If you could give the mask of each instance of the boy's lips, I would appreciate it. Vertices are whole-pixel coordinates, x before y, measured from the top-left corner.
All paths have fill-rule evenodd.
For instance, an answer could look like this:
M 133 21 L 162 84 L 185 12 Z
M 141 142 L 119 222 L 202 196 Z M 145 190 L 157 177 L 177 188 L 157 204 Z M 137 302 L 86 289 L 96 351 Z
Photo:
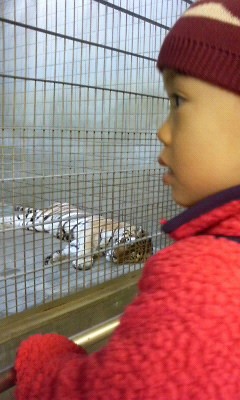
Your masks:
M 174 175 L 172 170 L 164 160 L 160 157 L 158 161 L 161 166 L 168 168 L 168 170 L 163 176 L 163 180 L 164 184 L 169 185 L 171 182 L 171 180 L 173 176 Z
M 164 174 L 162 180 L 163 178 L 163 183 L 167 185 L 170 185 L 172 183 L 172 179 L 174 176 L 174 175 L 170 169 L 168 172 Z
M 173 173 L 173 172 L 170 166 L 161 158 L 159 158 L 158 161 L 160 165 L 169 169 L 169 173 Z

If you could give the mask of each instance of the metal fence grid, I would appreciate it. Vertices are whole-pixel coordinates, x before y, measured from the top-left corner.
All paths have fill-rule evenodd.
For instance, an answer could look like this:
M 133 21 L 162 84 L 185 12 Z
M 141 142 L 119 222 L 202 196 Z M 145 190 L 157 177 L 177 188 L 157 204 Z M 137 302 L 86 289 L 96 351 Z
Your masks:
M 14 207 L 19 204 L 37 209 L 43 209 L 56 202 L 73 204 L 91 215 L 99 215 L 133 225 L 141 225 L 152 239 L 153 251 L 166 246 L 166 238 L 160 235 L 159 220 L 163 217 L 169 218 L 176 213 L 176 207 L 171 201 L 170 193 L 162 184 L 162 171 L 156 162 L 160 147 L 156 139 L 156 131 L 167 115 L 168 101 L 164 93 L 162 80 L 156 69 L 156 59 L 161 43 L 175 20 L 190 4 L 191 0 L 129 0 L 123 1 L 84 0 L 80 2 L 73 0 L 0 0 L 1 17 L 0 44 L 0 96 L 1 136 L 0 140 L 1 160 L 1 188 L 0 215 L 1 219 L 14 214 Z M 4 317 L 82 289 L 97 284 L 142 267 L 144 262 L 115 264 L 97 256 L 91 269 L 81 271 L 72 267 L 69 259 L 55 264 L 44 265 L 44 258 L 64 244 L 45 232 L 22 230 L 14 224 L 11 228 L 0 227 L 0 316 Z

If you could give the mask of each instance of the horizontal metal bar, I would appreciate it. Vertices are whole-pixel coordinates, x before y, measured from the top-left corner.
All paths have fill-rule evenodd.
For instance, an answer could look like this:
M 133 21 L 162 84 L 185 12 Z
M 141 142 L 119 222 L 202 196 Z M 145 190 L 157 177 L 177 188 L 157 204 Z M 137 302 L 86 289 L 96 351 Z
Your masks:
M 86 347 L 96 343 L 108 337 L 115 329 L 119 324 L 120 322 L 120 317 L 119 315 L 115 317 L 108 320 L 103 323 L 99 324 L 92 328 L 84 331 L 78 334 L 71 337 L 70 339 L 80 346 Z
M 103 0 L 93 0 L 96 2 L 111 8 L 115 10 L 119 11 L 123 13 L 136 18 L 139 20 L 141 20 L 150 24 L 169 31 L 172 28 L 168 26 L 160 23 L 159 23 L 156 21 L 133 12 L 129 10 L 111 3 L 107 1 Z M 194 1 L 192 0 L 181 0 L 190 5 L 194 3 Z
M 16 26 L 35 31 L 36 32 L 43 33 L 47 35 L 49 35 L 71 41 L 76 42 L 90 46 L 101 48 L 126 55 L 150 61 L 156 62 L 157 60 L 154 58 L 131 52 L 117 48 L 109 46 L 94 42 L 89 41 L 71 36 L 64 34 L 37 27 L 20 22 L 0 17 L 0 22 L 1 22 Z
M 30 77 L 19 76 L 7 74 L 2 74 L 1 72 L 0 77 L 5 78 L 17 80 L 22 80 L 27 81 L 47 83 L 55 84 L 74 87 L 85 88 L 89 89 L 98 90 L 115 93 L 120 93 L 126 95 L 132 95 L 141 97 L 145 97 L 153 99 L 166 99 L 166 97 L 157 96 L 155 95 L 151 95 L 143 93 L 127 91 L 124 90 L 114 89 L 106 87 L 106 88 L 98 86 L 90 85 L 84 85 L 71 82 L 64 81 L 60 81 L 47 79 Z
M 1 126 L 0 124 L 0 129 L 3 131 L 11 130 L 14 131 L 18 129 L 24 131 L 38 132 L 40 129 L 42 133 L 43 132 L 49 131 L 54 132 L 56 131 L 64 133 L 66 131 L 70 133 L 71 132 L 80 134 L 81 133 L 85 133 L 86 135 L 91 134 L 113 134 L 113 133 L 126 135 L 130 134 L 149 135 L 155 135 L 156 137 L 156 131 L 148 130 L 138 130 L 136 133 L 136 129 L 131 128 L 123 131 L 121 128 L 108 128 L 107 130 L 101 129 L 96 129 L 70 128 L 66 129 L 56 127 L 56 128 L 52 127 L 30 126 L 22 127 L 24 126 L 15 125 L 14 127 L 9 125 Z M 161 97 L 159 98 L 164 100 L 169 101 L 168 97 Z M 90 139 L 93 140 L 93 138 Z
M 49 179 L 54 179 L 68 177 L 72 177 L 70 178 L 83 176 L 86 177 L 92 177 L 96 175 L 106 174 L 109 179 L 109 176 L 114 176 L 119 175 L 123 173 L 128 173 L 128 174 L 132 173 L 134 174 L 135 173 L 139 175 L 140 173 L 144 174 L 147 172 L 151 173 L 152 170 L 152 172 L 157 174 L 158 175 L 160 174 L 159 170 L 161 169 L 159 167 L 157 171 L 154 167 L 153 169 L 149 168 L 149 169 L 144 168 L 140 170 L 135 170 L 125 169 L 114 172 L 114 171 L 103 170 L 91 172 L 90 171 L 86 172 L 81 172 L 61 174 L 51 175 L 28 176 L 10 178 L 6 178 L 0 179 L 0 183 L 21 181 L 32 180 L 36 181 L 40 179 L 42 180 Z
M 15 371 L 13 367 L 9 367 L 11 368 L 7 368 L 1 371 L 0 372 L 0 394 L 6 391 L 15 385 L 16 376 Z
M 158 27 L 169 31 L 171 28 L 163 24 L 159 23 L 158 22 L 148 18 L 136 13 L 122 7 L 116 5 L 104 0 L 93 0 L 101 4 L 114 9 L 128 15 L 148 23 L 150 24 Z
M 106 321 L 80 333 L 69 338 L 80 346 L 86 347 L 96 343 L 108 337 L 116 328 L 120 322 L 120 317 L 119 315 Z M 15 385 L 16 375 L 15 371 L 13 367 L 10 367 L 0 371 L 0 394 L 7 390 L 11 388 Z

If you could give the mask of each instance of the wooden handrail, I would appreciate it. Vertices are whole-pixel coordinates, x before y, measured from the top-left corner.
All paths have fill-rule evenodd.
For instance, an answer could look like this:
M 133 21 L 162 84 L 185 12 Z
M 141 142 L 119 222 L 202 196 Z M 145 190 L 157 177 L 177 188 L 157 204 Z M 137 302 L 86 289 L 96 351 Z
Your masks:
M 119 315 L 106 321 L 80 333 L 75 335 L 69 338 L 72 340 L 79 346 L 86 347 L 98 342 L 109 336 L 119 324 L 120 320 L 120 316 Z M 16 381 L 16 375 L 14 367 L 10 367 L 0 371 L 0 394 L 14 386 Z

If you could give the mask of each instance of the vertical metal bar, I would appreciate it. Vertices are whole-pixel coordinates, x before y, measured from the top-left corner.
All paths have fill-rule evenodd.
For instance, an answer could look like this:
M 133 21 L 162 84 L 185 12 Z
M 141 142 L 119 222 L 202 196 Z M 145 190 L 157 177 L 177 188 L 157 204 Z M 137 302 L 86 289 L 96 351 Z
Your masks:
M 73 88 L 73 86 L 71 86 L 71 93 L 70 112 L 70 128 L 72 131 L 73 127 L 73 112 L 74 96 L 76 89 Z M 71 78 L 71 82 L 74 82 L 74 68 L 76 62 L 77 64 L 77 59 L 75 59 L 75 41 L 73 41 L 72 46 L 72 59 Z M 76 37 L 76 0 L 73 0 L 72 21 L 73 19 L 73 31 L 72 33 L 73 37 Z M 75 119 L 75 114 L 74 117 Z
M 14 275 L 15 277 L 14 281 L 15 299 L 15 303 L 16 313 L 18 310 L 18 288 L 16 276 L 17 274 L 17 270 L 16 249 L 16 234 L 15 229 L 13 231 L 13 238 L 14 260 Z M 13 147 L 15 146 L 16 128 L 15 114 L 16 112 L 16 105 L 15 100 L 17 95 L 16 90 L 16 80 L 14 80 L 13 97 L 12 123 L 13 129 Z M 12 158 L 12 176 L 13 180 L 12 187 L 12 201 L 14 205 L 16 195 L 14 194 L 16 193 L 15 188 L 15 167 L 14 158 Z M 14 71 L 16 71 L 16 29 L 14 25 Z M 16 20 L 16 5 L 15 0 L 14 1 L 14 20 Z M 26 99 L 25 90 L 24 93 L 24 106 L 26 103 Z M 15 228 L 15 224 L 13 224 L 13 227 Z M 25 67 L 26 69 L 26 64 Z
M 37 104 L 37 87 L 38 89 L 37 81 L 34 82 L 33 111 L 33 136 L 32 140 L 33 146 L 32 148 L 33 154 L 32 153 L 34 167 L 33 168 L 33 173 L 34 175 L 37 168 L 36 153 L 36 139 L 37 133 L 36 129 L 38 113 Z M 33 300 L 35 306 L 36 304 L 37 300 L 36 289 L 37 291 L 36 284 L 36 266 L 37 262 L 36 255 L 36 248 L 37 238 L 35 230 L 33 230 L 33 276 Z M 35 56 L 35 62 L 34 75 L 37 80 L 38 72 L 38 34 L 36 31 L 35 36 L 35 50 L 34 48 Z M 33 191 L 32 195 L 33 201 L 31 205 L 34 208 L 36 208 L 36 184 L 33 178 Z M 38 6 L 36 2 L 35 17 L 35 21 L 36 27 L 38 24 Z M 24 269 L 25 275 L 25 279 L 27 282 L 27 275 L 26 262 L 25 260 Z M 41 175 L 45 175 L 43 170 L 41 167 Z M 29 138 L 29 129 L 27 135 Z
M 76 142 L 76 132 L 73 133 L 73 124 L 75 127 L 75 118 L 76 120 L 75 109 L 76 109 L 74 101 L 76 101 L 76 96 L 75 96 L 77 89 L 72 87 L 71 85 L 70 102 L 70 135 L 72 139 L 74 138 L 73 144 Z M 69 157 L 70 161 L 70 175 L 71 171 L 75 172 L 76 168 L 75 169 L 76 155 L 76 150 L 73 145 L 71 139 L 70 144 L 70 153 Z M 72 29 L 72 33 L 73 37 L 76 37 L 76 2 L 77 1 L 73 0 L 72 19 L 73 26 Z M 74 82 L 74 73 L 75 63 L 77 63 L 77 59 L 75 57 L 75 43 L 73 40 L 72 47 L 72 59 L 71 78 L 71 82 Z M 75 200 L 76 198 L 76 205 L 78 205 L 78 196 L 79 184 L 78 186 L 79 181 L 78 177 L 73 179 L 77 180 L 74 186 L 76 191 Z M 71 281 L 70 275 L 70 271 L 68 269 L 67 278 L 67 292 L 70 293 Z M 67 261 L 71 269 L 70 252 L 70 242 L 69 245 L 69 257 Z M 71 205 L 71 190 L 70 193 L 70 199 L 69 201 Z M 76 277 L 76 284 L 77 282 L 77 275 Z M 74 154 L 74 160 L 72 159 Z M 77 161 L 78 163 L 78 158 Z
M 5 186 L 4 183 L 5 167 L 4 169 L 5 163 L 4 154 L 5 154 L 4 150 L 5 140 L 5 129 L 4 131 L 5 123 L 5 82 L 4 78 L 1 78 L 2 95 L 1 98 L 1 123 L 2 127 L 1 128 L 2 136 L 1 159 L 1 172 L 2 170 L 1 177 L 1 192 L 4 193 Z M 6 265 L 6 244 L 7 242 L 4 228 L 2 233 L 3 243 L 3 255 L 4 269 L 3 273 L 4 285 L 4 295 L 3 293 L 4 298 L 2 301 L 5 305 L 5 315 L 8 316 L 8 287 Z M 5 60 L 6 56 L 5 39 L 5 23 L 3 22 L 1 23 L 2 33 L 2 41 L 1 45 L 2 49 L 2 68 L 4 74 L 6 69 Z M 3 222 L 4 220 L 4 211 L 5 199 L 3 195 L 1 200 L 2 212 Z M 4 17 L 5 11 L 4 2 L 2 2 L 2 14 Z
M 44 201 L 46 182 L 44 175 L 45 175 L 46 168 L 48 172 L 49 154 L 50 152 L 48 148 L 50 144 L 49 129 L 51 122 L 49 123 L 51 113 L 50 112 L 50 107 L 48 94 L 48 87 L 46 82 L 43 83 L 43 127 L 42 134 L 44 159 L 44 173 L 42 177 L 42 184 L 43 192 L 41 197 L 41 201 L 39 203 L 42 210 L 45 206 L 45 201 Z M 48 75 L 48 71 L 50 67 L 49 62 L 48 50 L 50 45 L 50 41 L 48 39 L 48 35 L 45 35 L 44 46 L 44 59 L 45 61 L 43 69 L 44 79 L 46 80 Z M 48 29 L 49 21 L 49 13 L 48 2 L 49 1 L 45 0 L 45 15 L 44 22 L 46 29 Z M 42 230 L 41 235 L 41 250 L 43 263 L 45 259 L 44 230 Z M 41 277 L 42 275 L 42 285 L 43 299 L 45 296 L 45 291 L 46 289 L 45 284 L 45 280 L 46 274 L 45 269 L 43 266 Z M 38 300 L 37 299 L 36 272 L 36 265 L 34 261 L 34 301 Z M 35 201 L 33 205 L 35 209 L 36 207 Z
M 45 61 L 44 66 L 44 77 L 45 81 L 43 84 L 43 127 L 46 128 L 46 117 L 49 112 L 46 107 L 47 95 L 47 84 L 46 84 L 48 65 L 48 35 L 45 35 L 44 48 L 45 49 L 44 56 Z M 48 28 L 48 2 L 49 1 L 45 0 L 45 26 L 47 30 Z M 43 133 L 43 137 L 45 140 L 45 137 Z

